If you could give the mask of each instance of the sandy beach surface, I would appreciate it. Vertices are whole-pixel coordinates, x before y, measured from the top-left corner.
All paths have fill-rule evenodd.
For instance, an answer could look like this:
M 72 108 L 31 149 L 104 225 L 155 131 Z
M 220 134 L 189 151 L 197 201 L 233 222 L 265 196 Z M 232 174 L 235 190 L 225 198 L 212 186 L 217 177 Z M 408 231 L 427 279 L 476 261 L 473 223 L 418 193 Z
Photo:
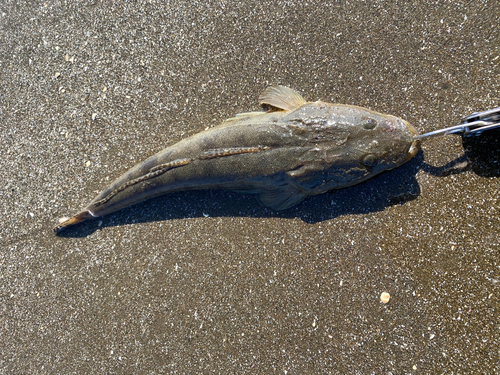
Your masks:
M 0 339 L 0 372 L 6 374 L 196 374 L 491 374 L 499 372 L 500 148 L 498 132 L 472 140 L 454 136 L 427 141 L 412 162 L 353 188 L 311 197 L 292 209 L 277 213 L 260 206 L 254 196 L 221 191 L 180 192 L 156 198 L 54 235 L 51 230 L 61 217 L 73 215 L 125 170 L 169 145 L 218 124 L 237 113 L 258 110 L 257 96 L 269 85 L 280 84 L 294 88 L 307 99 L 358 105 L 404 118 L 422 132 L 457 124 L 467 114 L 500 106 L 500 2 L 493 0 L 470 2 L 301 1 L 248 2 L 182 1 L 92 1 L 0 2 Z

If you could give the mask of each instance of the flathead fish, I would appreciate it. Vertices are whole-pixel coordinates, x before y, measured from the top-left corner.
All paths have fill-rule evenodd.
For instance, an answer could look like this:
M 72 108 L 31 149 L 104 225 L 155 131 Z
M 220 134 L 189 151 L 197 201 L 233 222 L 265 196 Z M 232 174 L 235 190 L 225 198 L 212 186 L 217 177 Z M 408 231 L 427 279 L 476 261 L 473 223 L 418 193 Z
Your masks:
M 185 139 L 169 147 L 135 166 L 112 183 L 76 215 L 62 222 L 54 228 L 55 232 L 80 222 L 105 215 L 150 198 L 175 191 L 199 189 L 225 189 L 245 193 L 255 194 L 262 205 L 275 210 L 283 210 L 296 205 L 308 196 L 348 187 L 361 183 L 383 172 L 400 166 L 418 153 L 419 143 L 413 138 L 418 134 L 415 128 L 402 119 L 356 106 L 305 101 L 297 92 L 281 85 L 267 88 L 261 95 L 259 101 L 268 111 L 244 113 L 229 119 L 218 126 Z

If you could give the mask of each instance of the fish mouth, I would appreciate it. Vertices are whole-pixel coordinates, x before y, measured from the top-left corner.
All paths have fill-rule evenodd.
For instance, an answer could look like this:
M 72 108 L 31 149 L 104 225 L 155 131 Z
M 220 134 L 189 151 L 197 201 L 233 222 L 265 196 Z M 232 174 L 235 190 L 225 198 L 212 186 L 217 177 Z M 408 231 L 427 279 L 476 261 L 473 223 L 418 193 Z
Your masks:
M 405 157 L 404 162 L 408 161 L 411 159 L 419 152 L 420 148 L 420 141 L 418 140 L 413 140 L 413 141 L 407 154 Z M 402 120 L 414 138 L 419 135 L 419 133 L 417 129 L 412 125 L 406 121 Z

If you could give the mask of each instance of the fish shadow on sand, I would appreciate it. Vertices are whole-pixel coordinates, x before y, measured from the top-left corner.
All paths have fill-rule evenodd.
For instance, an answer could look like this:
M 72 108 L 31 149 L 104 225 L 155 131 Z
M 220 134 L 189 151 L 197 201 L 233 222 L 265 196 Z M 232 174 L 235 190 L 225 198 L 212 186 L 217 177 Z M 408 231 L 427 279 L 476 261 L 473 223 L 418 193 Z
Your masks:
M 392 205 L 403 204 L 418 197 L 420 193 L 420 188 L 415 176 L 423 164 L 424 154 L 420 151 L 411 161 L 396 169 L 382 174 L 360 185 L 323 194 L 309 197 L 303 202 L 296 206 L 283 211 L 276 211 L 260 206 L 255 197 L 249 194 L 242 194 L 221 190 L 206 190 L 177 192 L 154 198 L 111 214 L 70 227 L 58 234 L 62 237 L 85 237 L 97 230 L 111 226 L 118 226 L 158 221 L 192 218 L 214 217 L 298 218 L 307 223 L 315 223 L 336 218 L 343 215 L 360 214 L 381 211 Z

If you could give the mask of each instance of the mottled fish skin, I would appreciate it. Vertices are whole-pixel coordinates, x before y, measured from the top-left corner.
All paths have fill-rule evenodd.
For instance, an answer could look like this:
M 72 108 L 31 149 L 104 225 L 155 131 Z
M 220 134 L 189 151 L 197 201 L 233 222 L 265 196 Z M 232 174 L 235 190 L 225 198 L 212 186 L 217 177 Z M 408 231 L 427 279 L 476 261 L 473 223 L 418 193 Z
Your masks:
M 284 86 L 275 86 L 267 89 L 260 97 L 260 104 L 270 107 L 269 111 L 242 114 L 225 121 L 222 125 L 194 135 L 171 146 L 135 166 L 112 183 L 78 214 L 55 227 L 55 233 L 66 227 L 91 218 L 105 215 L 152 197 L 179 190 L 208 189 L 222 188 L 240 192 L 256 194 L 261 204 L 276 210 L 282 210 L 296 205 L 309 195 L 320 194 L 330 190 L 344 188 L 358 184 L 384 171 L 398 167 L 416 155 L 420 146 L 413 138 L 417 133 L 414 127 L 401 119 L 356 106 L 305 101 L 299 94 Z

